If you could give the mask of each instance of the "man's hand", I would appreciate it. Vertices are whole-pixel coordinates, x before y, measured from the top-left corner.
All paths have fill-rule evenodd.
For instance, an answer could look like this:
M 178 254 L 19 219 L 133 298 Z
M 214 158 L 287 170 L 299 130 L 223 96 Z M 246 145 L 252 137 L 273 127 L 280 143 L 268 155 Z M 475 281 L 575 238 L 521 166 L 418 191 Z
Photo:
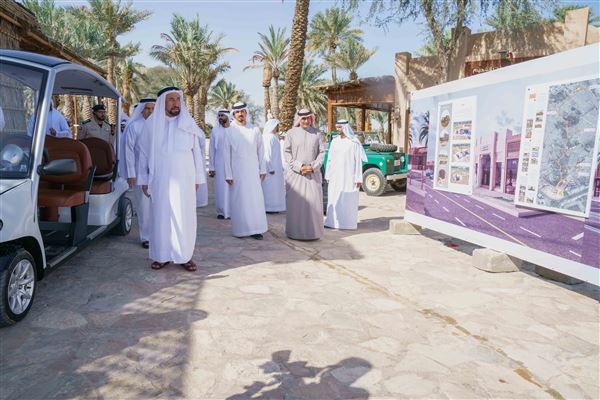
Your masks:
M 265 177 L 266 179 L 266 174 L 259 174 L 261 181 L 264 181 Z
M 361 188 L 362 184 L 360 182 L 356 182 L 356 187 L 359 191 Z
M 309 165 L 303 165 L 301 168 L 301 175 L 305 176 L 306 175 L 310 174 L 314 172 L 312 167 Z
M 215 171 L 209 171 L 208 174 L 210 178 L 211 176 L 211 178 L 215 176 Z
M 127 182 L 131 188 L 132 187 L 136 184 L 136 178 L 132 177 L 134 178 L 129 178 L 128 177 Z
M 233 185 L 234 182 L 233 179 L 226 179 L 226 183 L 230 185 Z
M 148 191 L 148 185 L 142 185 L 142 190 L 145 196 L 150 197 L 150 195 Z
M 50 128 L 50 133 L 52 136 L 56 136 L 57 133 L 55 129 L 54 128 Z

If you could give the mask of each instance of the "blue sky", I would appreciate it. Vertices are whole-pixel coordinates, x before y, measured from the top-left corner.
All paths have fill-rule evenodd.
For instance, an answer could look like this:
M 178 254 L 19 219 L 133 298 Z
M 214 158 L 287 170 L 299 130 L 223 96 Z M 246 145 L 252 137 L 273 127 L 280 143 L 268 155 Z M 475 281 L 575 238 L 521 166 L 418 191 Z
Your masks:
M 189 18 L 199 15 L 202 24 L 208 24 L 213 31 L 225 34 L 224 46 L 237 48 L 238 52 L 227 55 L 226 59 L 231 63 L 231 69 L 223 77 L 248 93 L 256 104 L 262 104 L 261 69 L 243 70 L 257 46 L 259 32 L 266 32 L 270 23 L 277 27 L 286 27 L 289 35 L 294 9 L 294 0 L 194 0 L 180 1 L 141 0 L 133 2 L 135 8 L 153 11 L 152 17 L 137 25 L 135 30 L 121 37 L 120 42 L 141 42 L 142 53 L 135 58 L 139 62 L 147 66 L 160 65 L 160 63 L 147 54 L 153 44 L 163 44 L 159 34 L 169 31 L 172 14 L 177 13 Z M 378 51 L 358 72 L 360 77 L 387 75 L 393 75 L 394 57 L 395 52 L 408 51 L 414 53 L 421 47 L 426 37 L 422 20 L 408 21 L 400 26 L 394 24 L 389 26 L 387 31 L 361 22 L 359 17 L 355 17 L 355 24 L 364 31 L 363 42 L 369 48 L 378 47 Z M 311 0 L 310 16 L 334 5 L 340 5 L 341 1 Z M 577 1 L 577 4 L 588 4 L 592 6 L 596 14 L 600 14 L 600 6 L 598 1 Z M 473 31 L 488 30 L 479 19 L 472 26 Z M 56 0 L 56 4 L 86 4 L 86 1 Z M 347 79 L 346 72 L 339 71 L 337 79 Z

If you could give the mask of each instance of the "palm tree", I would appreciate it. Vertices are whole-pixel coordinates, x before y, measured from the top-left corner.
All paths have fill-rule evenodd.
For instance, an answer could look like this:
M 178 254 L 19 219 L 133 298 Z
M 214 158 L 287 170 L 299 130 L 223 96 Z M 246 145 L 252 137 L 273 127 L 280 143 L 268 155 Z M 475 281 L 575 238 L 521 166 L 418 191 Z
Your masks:
M 387 134 L 388 126 L 388 112 L 377 111 L 375 112 L 371 112 L 370 111 L 369 116 L 371 120 L 376 122 L 379 126 L 378 133 L 383 136 L 386 132 Z
M 277 30 L 270 24 L 267 35 L 258 33 L 261 40 L 258 44 L 259 50 L 255 51 L 251 59 L 251 64 L 244 69 L 263 67 L 263 86 L 265 90 L 264 106 L 265 110 L 265 118 L 270 108 L 275 119 L 279 117 L 278 82 L 281 69 L 287 60 L 287 56 L 290 39 L 286 37 L 286 33 L 285 28 L 278 28 Z M 269 93 L 269 89 L 271 85 L 271 80 L 273 80 L 273 96 L 271 97 Z
M 106 53 L 97 55 L 93 58 L 100 61 L 106 61 L 107 79 L 112 85 L 116 84 L 116 66 L 117 60 L 123 58 L 135 55 L 139 52 L 139 44 L 128 44 L 123 46 L 117 41 L 118 37 L 133 30 L 136 24 L 148 18 L 152 13 L 146 10 L 133 10 L 131 1 L 124 3 L 120 0 L 89 0 L 89 7 L 73 7 L 69 8 L 69 12 L 77 19 L 83 19 L 94 20 L 99 29 L 99 36 L 94 40 L 98 43 L 103 43 L 105 52 Z M 116 103 L 113 99 L 109 99 L 108 115 L 110 124 L 116 123 Z
M 176 76 L 176 79 L 184 94 L 187 107 L 193 114 L 193 97 L 199 90 L 201 83 L 201 66 L 204 61 L 204 57 L 202 51 L 206 44 L 206 38 L 205 36 L 207 28 L 200 25 L 199 17 L 197 15 L 192 21 L 186 21 L 181 15 L 173 15 L 171 22 L 171 34 L 161 33 L 161 38 L 167 43 L 163 46 L 161 45 L 153 45 L 151 49 L 150 55 L 172 68 Z
M 143 65 L 134 61 L 132 58 L 127 58 L 117 63 L 118 81 L 117 86 L 122 96 L 125 100 L 125 111 L 129 114 L 130 107 L 135 101 L 141 97 L 141 92 L 139 84 L 142 82 L 147 82 L 147 77 L 142 71 Z
M 419 142 L 425 146 L 426 148 L 428 144 L 429 126 L 429 111 L 428 111 L 423 114 L 422 119 L 421 126 L 419 130 Z
M 146 10 L 136 10 L 132 8 L 132 3 L 128 2 L 124 4 L 121 0 L 89 0 L 89 8 L 83 7 L 79 9 L 79 15 L 96 20 L 101 29 L 101 35 L 96 41 L 104 41 L 107 45 L 108 49 L 107 60 L 107 80 L 114 85 L 117 58 L 121 57 L 123 48 L 119 43 L 117 39 L 120 35 L 127 33 L 133 30 L 136 24 L 147 19 L 153 13 Z
M 321 76 L 327 71 L 327 67 L 321 64 L 317 64 L 314 60 L 310 59 L 303 65 L 302 73 L 298 90 L 298 98 L 297 102 L 299 107 L 304 107 L 310 109 L 315 114 L 317 121 L 325 121 L 327 116 L 327 98 L 320 88 L 320 86 L 327 84 L 328 81 Z M 282 72 L 286 72 L 285 66 Z
M 302 73 L 307 31 L 310 0 L 296 0 L 295 5 L 295 9 L 290 41 L 290 48 L 288 54 L 288 59 L 287 68 L 285 76 L 285 84 L 281 115 L 281 128 L 286 131 L 292 127 L 294 115 L 295 114 L 299 87 Z
M 357 41 L 352 39 L 347 39 L 339 46 L 339 51 L 333 60 L 328 60 L 329 63 L 333 62 L 341 69 L 349 72 L 349 79 L 354 80 L 358 79 L 357 70 L 363 65 L 377 52 L 377 48 L 372 49 L 368 49 Z
M 309 49 L 320 54 L 323 57 L 328 57 L 332 75 L 332 81 L 335 85 L 337 81 L 335 57 L 336 55 L 336 50 L 341 43 L 347 40 L 361 41 L 362 31 L 351 27 L 352 17 L 340 8 L 333 7 L 326 10 L 324 13 L 320 12 L 315 15 L 311 22 L 311 31 L 309 35 Z
M 236 88 L 235 84 L 228 82 L 223 79 L 221 79 L 217 84 L 213 86 L 210 93 L 208 103 L 211 107 L 216 108 L 225 108 L 229 110 L 236 102 L 240 101 L 243 95 L 241 91 Z
M 208 27 L 205 27 L 207 31 L 206 36 L 207 40 L 207 44 L 204 50 L 204 60 L 200 72 L 201 83 L 198 92 L 195 97 L 194 110 L 194 114 L 196 121 L 202 129 L 206 130 L 206 124 L 205 119 L 206 107 L 208 103 L 208 96 L 210 88 L 218 77 L 231 68 L 227 61 L 222 61 L 222 57 L 227 53 L 232 52 L 237 50 L 233 48 L 225 48 L 220 45 L 225 35 L 219 34 L 213 38 L 213 32 L 208 30 Z

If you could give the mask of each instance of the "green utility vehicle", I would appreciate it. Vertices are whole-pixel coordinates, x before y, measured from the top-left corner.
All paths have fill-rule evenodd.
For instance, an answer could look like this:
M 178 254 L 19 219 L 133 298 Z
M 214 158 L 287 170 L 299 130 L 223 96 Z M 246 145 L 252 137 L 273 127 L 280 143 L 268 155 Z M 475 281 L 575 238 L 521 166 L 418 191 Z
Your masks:
M 368 159 L 362 166 L 363 176 L 362 189 L 370 196 L 380 196 L 384 191 L 388 182 L 392 188 L 397 191 L 403 191 L 406 187 L 406 179 L 408 171 L 408 157 L 404 152 L 397 152 L 397 145 L 382 143 L 378 134 L 374 132 L 356 132 L 357 137 L 363 145 Z M 327 163 L 328 149 L 332 139 L 337 133 L 332 131 L 328 136 L 328 142 L 323 171 L 325 171 Z

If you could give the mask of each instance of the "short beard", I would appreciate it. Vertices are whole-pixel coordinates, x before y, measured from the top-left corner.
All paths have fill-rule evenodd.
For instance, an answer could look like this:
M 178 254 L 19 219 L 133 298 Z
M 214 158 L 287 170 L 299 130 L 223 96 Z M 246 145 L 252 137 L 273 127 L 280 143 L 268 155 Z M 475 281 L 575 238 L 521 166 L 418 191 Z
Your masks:
M 171 117 L 174 117 L 179 115 L 180 114 L 180 110 L 176 110 L 178 111 L 167 111 L 167 115 Z

